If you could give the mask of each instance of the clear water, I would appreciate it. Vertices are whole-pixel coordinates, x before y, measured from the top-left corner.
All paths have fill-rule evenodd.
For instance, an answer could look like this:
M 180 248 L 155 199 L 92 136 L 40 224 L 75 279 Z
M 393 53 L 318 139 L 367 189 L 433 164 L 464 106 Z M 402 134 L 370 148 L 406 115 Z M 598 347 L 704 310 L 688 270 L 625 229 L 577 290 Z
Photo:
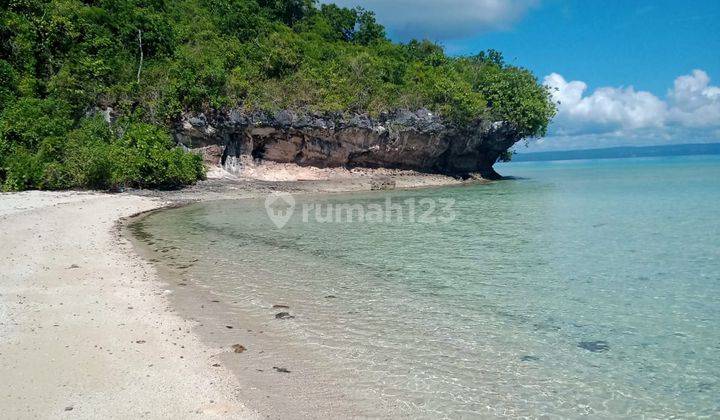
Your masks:
M 308 350 L 303 356 L 341 380 L 353 403 L 379 409 L 361 412 L 371 416 L 384 414 L 412 417 L 544 416 L 675 417 L 720 416 L 720 156 L 503 164 L 499 172 L 519 179 L 475 186 L 343 196 L 305 197 L 299 203 L 384 203 L 388 196 L 399 202 L 411 198 L 453 198 L 457 217 L 449 223 L 331 223 L 303 222 L 297 212 L 284 229 L 277 229 L 267 217 L 263 201 L 227 201 L 202 203 L 154 214 L 142 222 L 162 256 L 172 255 L 176 261 L 194 261 L 182 271 L 192 287 L 233 299 L 233 310 L 242 317 L 268 317 L 268 307 L 279 302 L 288 303 L 296 319 L 267 323 L 272 336 Z

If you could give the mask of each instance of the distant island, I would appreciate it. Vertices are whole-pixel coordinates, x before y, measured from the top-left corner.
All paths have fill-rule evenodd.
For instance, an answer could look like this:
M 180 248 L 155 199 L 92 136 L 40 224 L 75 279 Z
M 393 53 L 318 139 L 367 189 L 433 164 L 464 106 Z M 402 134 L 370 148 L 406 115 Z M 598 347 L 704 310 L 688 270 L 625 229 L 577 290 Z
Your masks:
M 699 155 L 709 155 L 720 154 L 720 143 L 696 143 L 692 144 L 682 144 L 653 146 L 621 147 L 559 151 L 520 153 L 513 155 L 512 162 L 541 161 L 566 160 L 631 158 L 644 157 L 678 156 Z

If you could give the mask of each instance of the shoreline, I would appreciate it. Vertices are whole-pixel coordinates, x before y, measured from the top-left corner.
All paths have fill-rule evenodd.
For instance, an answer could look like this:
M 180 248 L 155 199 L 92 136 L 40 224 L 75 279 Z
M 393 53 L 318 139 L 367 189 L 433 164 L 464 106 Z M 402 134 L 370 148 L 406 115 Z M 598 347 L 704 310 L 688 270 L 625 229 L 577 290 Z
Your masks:
M 45 417 L 112 417 L 144 416 L 153 418 L 197 414 L 253 419 L 259 414 L 247 408 L 241 382 L 217 360 L 228 350 L 210 346 L 193 331 L 196 323 L 177 314 L 166 296 L 169 292 L 155 265 L 140 256 L 120 227 L 149 213 L 194 202 L 224 199 L 256 198 L 273 191 L 299 193 L 368 192 L 369 180 L 269 181 L 211 179 L 193 187 L 178 191 L 135 191 L 119 194 L 80 191 L 50 192 L 36 191 L 0 194 L 0 219 L 5 245 L 0 251 L 0 333 L 0 376 L 6 379 L 0 386 L 0 411 L 13 418 Z M 409 175 L 398 189 L 465 184 L 461 182 L 421 182 Z

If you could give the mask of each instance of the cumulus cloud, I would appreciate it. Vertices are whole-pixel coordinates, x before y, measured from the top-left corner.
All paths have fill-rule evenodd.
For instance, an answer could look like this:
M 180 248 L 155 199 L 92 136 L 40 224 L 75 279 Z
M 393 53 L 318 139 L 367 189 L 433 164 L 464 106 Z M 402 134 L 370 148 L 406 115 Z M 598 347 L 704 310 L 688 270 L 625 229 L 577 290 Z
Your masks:
M 635 129 L 662 126 L 667 115 L 667 104 L 652 94 L 644 91 L 636 91 L 633 87 L 621 88 L 603 87 L 596 90 L 591 95 L 585 95 L 587 84 L 581 81 L 566 81 L 564 77 L 555 72 L 545 77 L 544 84 L 550 87 L 553 91 L 553 98 L 559 102 L 558 108 L 557 127 L 562 133 L 585 132 L 591 131 L 595 132 L 602 131 L 612 132 L 621 129 Z
M 360 6 L 376 12 L 379 21 L 388 27 L 392 34 L 404 40 L 412 38 L 427 38 L 433 40 L 447 40 L 463 38 L 487 31 L 507 28 L 522 17 L 529 8 L 537 4 L 538 0 L 370 0 L 323 0 L 322 3 L 333 3 L 346 7 Z
M 576 142 L 585 147 L 596 147 L 598 144 L 588 144 L 585 140 L 633 143 L 635 141 L 639 144 L 660 140 L 681 142 L 698 140 L 707 141 L 720 140 L 720 87 L 710 85 L 710 77 L 703 70 L 694 70 L 691 74 L 678 77 L 664 100 L 649 92 L 636 90 L 632 87 L 601 87 L 589 93 L 587 84 L 581 81 L 568 81 L 561 74 L 553 73 L 544 78 L 544 84 L 552 89 L 553 97 L 558 103 L 558 114 L 550 127 L 550 137 L 563 138 L 565 142 Z
M 674 83 L 674 88 L 668 92 L 668 98 L 673 104 L 669 117 L 669 122 L 694 127 L 702 127 L 711 126 L 720 127 L 720 87 L 710 85 L 710 79 L 706 72 L 699 70 L 694 70 L 691 74 L 678 77 Z

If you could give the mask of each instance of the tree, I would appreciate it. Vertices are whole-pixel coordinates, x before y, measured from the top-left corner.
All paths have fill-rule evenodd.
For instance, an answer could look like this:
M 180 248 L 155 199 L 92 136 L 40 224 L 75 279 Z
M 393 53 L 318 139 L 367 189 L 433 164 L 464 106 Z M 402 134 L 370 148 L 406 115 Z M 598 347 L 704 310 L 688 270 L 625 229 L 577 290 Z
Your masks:
M 293 26 L 297 22 L 308 16 L 315 11 L 315 0 L 259 0 L 258 3 L 260 6 L 269 10 L 271 16 L 289 26 Z
M 473 58 L 474 61 L 484 64 L 491 64 L 500 67 L 504 67 L 505 65 L 504 58 L 502 53 L 493 49 L 489 49 L 485 51 L 481 51 L 475 56 Z
M 375 12 L 365 10 L 365 9 L 359 7 L 355 9 L 357 17 L 357 30 L 353 38 L 353 41 L 362 45 L 369 45 L 373 43 L 386 40 L 386 35 L 384 27 L 376 22 Z
M 332 40 L 339 40 L 347 42 L 351 42 L 354 38 L 358 17 L 357 13 L 354 9 L 342 8 L 332 3 L 321 5 L 320 16 L 327 21 L 333 31 L 333 36 Z

